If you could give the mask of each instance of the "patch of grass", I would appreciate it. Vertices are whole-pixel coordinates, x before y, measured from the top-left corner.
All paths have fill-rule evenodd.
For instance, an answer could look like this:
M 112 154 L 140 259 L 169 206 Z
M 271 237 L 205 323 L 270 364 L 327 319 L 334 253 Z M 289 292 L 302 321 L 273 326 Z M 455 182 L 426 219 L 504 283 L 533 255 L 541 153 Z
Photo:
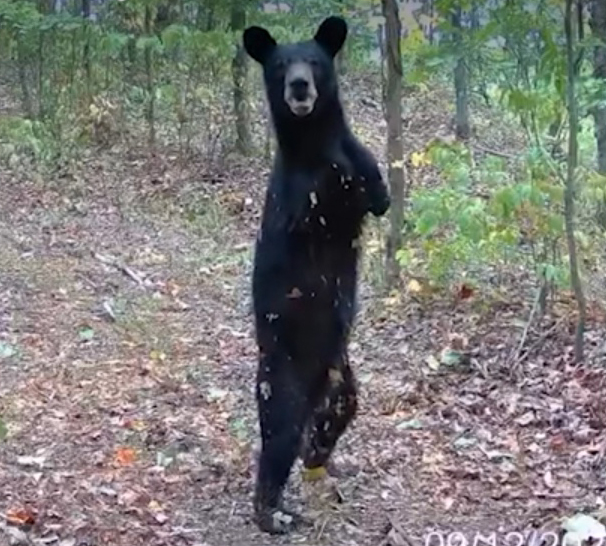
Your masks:
M 229 222 L 229 217 L 223 206 L 217 199 L 210 197 L 203 197 L 187 203 L 182 210 L 182 217 L 185 221 L 187 226 L 197 234 L 207 236 L 220 233 L 226 230 Z
M 151 352 L 164 355 L 170 354 L 172 345 L 172 337 L 169 329 L 166 324 L 162 322 L 162 299 L 147 294 L 131 300 L 120 298 L 117 306 L 120 312 L 116 314 L 116 327 L 123 337 L 129 342 L 146 348 Z

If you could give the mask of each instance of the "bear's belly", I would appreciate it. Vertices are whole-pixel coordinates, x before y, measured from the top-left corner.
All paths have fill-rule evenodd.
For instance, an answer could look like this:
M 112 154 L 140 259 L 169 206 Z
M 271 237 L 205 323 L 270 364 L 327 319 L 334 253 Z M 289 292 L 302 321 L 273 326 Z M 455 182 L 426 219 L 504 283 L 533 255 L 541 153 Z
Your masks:
M 304 360 L 310 363 L 314 362 L 325 367 L 337 358 L 347 338 L 351 326 L 355 296 L 352 292 L 346 293 L 334 283 L 328 286 L 321 286 L 317 283 L 299 283 L 303 288 L 292 290 L 288 295 L 283 307 L 282 324 L 280 331 L 281 341 L 293 358 Z
M 350 245 L 316 245 L 289 246 L 290 251 L 282 255 L 279 261 L 273 263 L 271 268 L 263 268 L 260 263 L 254 272 L 258 287 L 254 292 L 255 308 L 263 314 L 257 313 L 258 332 L 263 345 L 278 345 L 294 359 L 325 366 L 335 359 L 343 349 L 353 321 L 356 291 L 356 272 L 357 250 Z

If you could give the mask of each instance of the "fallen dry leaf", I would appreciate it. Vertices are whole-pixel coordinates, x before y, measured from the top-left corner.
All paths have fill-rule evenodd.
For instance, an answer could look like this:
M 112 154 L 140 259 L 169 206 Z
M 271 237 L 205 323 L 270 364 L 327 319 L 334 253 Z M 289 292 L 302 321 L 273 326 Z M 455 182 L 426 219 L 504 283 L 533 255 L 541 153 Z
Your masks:
M 458 289 L 457 294 L 457 296 L 459 300 L 464 300 L 468 299 L 474 295 L 475 291 L 473 288 L 468 285 L 464 284 L 461 284 Z
M 133 464 L 136 458 L 136 453 L 134 449 L 126 447 L 120 447 L 116 450 L 114 459 L 115 463 L 121 466 L 129 466 Z
M 36 466 L 40 468 L 44 466 L 46 460 L 46 456 L 21 456 L 17 458 L 17 463 L 22 466 Z
M 35 522 L 35 517 L 31 510 L 24 508 L 15 508 L 9 510 L 6 514 L 6 520 L 13 525 L 22 526 L 29 525 L 33 525 Z

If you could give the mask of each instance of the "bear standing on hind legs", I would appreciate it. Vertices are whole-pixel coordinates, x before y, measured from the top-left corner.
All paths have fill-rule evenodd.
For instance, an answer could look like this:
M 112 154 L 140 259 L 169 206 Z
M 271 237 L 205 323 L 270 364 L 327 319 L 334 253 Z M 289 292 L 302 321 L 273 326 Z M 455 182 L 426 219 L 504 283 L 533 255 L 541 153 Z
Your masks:
M 389 195 L 374 157 L 353 135 L 346 121 L 339 95 L 333 59 L 344 43 L 347 33 L 346 21 L 336 16 L 323 21 L 312 40 L 291 44 L 278 44 L 266 29 L 255 27 L 246 28 L 243 36 L 244 46 L 249 55 L 263 66 L 265 85 L 278 144 L 256 246 L 252 287 L 259 360 L 256 391 L 262 442 L 254 500 L 255 518 L 260 529 L 272 533 L 286 533 L 301 519 L 282 506 L 282 494 L 293 464 L 300 454 L 307 470 L 324 469 L 338 440 L 356 413 L 357 404 L 355 378 L 348 362 L 347 344 L 355 313 L 358 248 L 364 218 L 368 212 L 381 217 L 390 206 Z

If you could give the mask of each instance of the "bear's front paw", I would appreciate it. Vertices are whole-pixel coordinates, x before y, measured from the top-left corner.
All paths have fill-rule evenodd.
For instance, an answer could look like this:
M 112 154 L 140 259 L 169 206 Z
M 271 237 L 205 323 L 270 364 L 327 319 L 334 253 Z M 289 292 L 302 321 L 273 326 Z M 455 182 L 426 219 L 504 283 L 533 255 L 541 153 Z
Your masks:
M 374 216 L 379 217 L 383 216 L 386 213 L 390 206 L 391 202 L 389 195 L 385 194 L 377 197 L 377 198 L 372 200 L 370 204 L 369 210 Z
M 368 211 L 377 217 L 383 216 L 386 213 L 390 206 L 391 202 L 390 196 L 384 183 L 380 179 L 374 183 L 370 183 L 366 180 L 363 180 L 362 191 L 366 196 L 368 207 Z

